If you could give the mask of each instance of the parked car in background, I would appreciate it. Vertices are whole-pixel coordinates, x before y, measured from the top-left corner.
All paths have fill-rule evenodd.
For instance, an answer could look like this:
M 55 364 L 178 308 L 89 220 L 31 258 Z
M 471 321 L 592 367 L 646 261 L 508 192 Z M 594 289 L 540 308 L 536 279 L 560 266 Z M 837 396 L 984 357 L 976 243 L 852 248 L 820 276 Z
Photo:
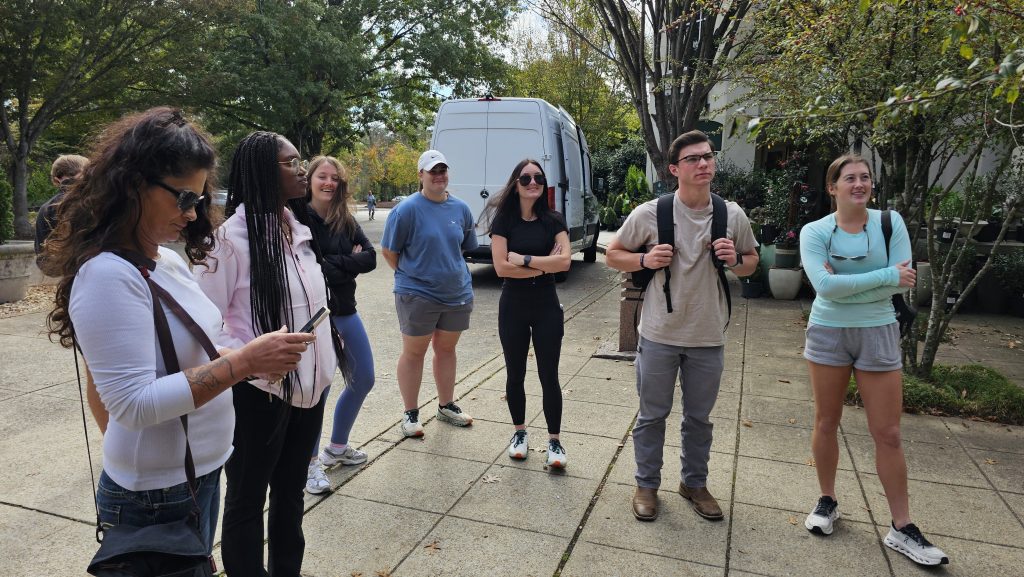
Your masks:
M 394 197 L 393 196 L 392 201 L 396 204 L 409 197 L 406 195 L 398 195 Z
M 591 157 L 583 132 L 567 112 L 541 99 L 529 98 L 498 98 L 488 96 L 480 99 L 455 99 L 442 103 L 436 118 L 431 147 L 443 153 L 451 165 L 448 191 L 469 205 L 476 223 L 479 248 L 465 253 L 467 262 L 491 263 L 490 238 L 479 218 L 490 196 L 500 190 L 516 164 L 525 158 L 533 158 L 541 163 L 549 181 L 545 196 L 549 207 L 563 215 L 567 224 L 572 252 L 582 252 L 585 262 L 595 262 L 598 228 L 597 202 L 592 190 Z

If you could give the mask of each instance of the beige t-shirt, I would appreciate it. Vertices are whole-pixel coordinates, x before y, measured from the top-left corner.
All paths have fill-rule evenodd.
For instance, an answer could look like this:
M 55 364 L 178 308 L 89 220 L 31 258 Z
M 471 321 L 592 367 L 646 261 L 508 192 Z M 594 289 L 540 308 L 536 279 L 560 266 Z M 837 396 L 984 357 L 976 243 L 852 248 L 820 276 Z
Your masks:
M 663 288 L 665 277 L 663 270 L 657 273 L 646 290 L 638 332 L 645 339 L 672 346 L 701 347 L 721 346 L 725 344 L 724 332 L 728 319 L 728 305 L 710 254 L 711 230 L 713 209 L 710 199 L 706 208 L 695 210 L 689 209 L 676 195 L 673 202 L 675 242 L 674 257 L 670 266 L 670 288 L 673 310 L 671 314 L 667 312 Z M 618 241 L 628 249 L 639 251 L 641 247 L 653 248 L 658 242 L 656 209 L 657 199 L 639 206 L 631 212 L 617 234 Z M 736 203 L 728 201 L 727 237 L 733 240 L 737 253 L 746 253 L 757 246 L 748 218 Z

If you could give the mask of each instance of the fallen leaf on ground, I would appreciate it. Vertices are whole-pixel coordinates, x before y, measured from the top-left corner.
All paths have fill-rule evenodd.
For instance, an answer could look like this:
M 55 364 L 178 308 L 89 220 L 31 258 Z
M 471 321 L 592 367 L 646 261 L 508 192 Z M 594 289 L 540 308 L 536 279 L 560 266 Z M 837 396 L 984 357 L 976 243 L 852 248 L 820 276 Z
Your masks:
M 392 568 L 388 567 L 383 570 L 380 570 L 376 571 L 376 577 L 392 577 L 391 569 Z
M 505 394 L 501 394 L 500 397 L 501 400 L 505 400 L 507 399 L 507 395 Z
M 483 483 L 491 484 L 500 482 L 501 479 L 495 476 L 491 475 L 485 475 L 482 479 Z
M 806 465 L 813 467 L 816 467 L 816 462 L 814 458 L 811 458 L 806 461 Z
M 786 379 L 778 379 L 778 382 L 783 383 L 791 383 L 791 381 Z
M 741 421 L 742 425 L 746 427 L 750 428 L 754 427 L 752 421 L 745 419 Z
M 795 515 L 790 515 L 788 519 L 788 521 L 791 525 L 795 525 L 799 522 L 798 521 Z
M 985 464 L 992 465 L 998 464 L 999 462 L 998 460 L 989 458 L 985 458 Z
M 362 572 L 354 571 L 350 573 L 350 577 L 363 577 L 363 573 Z
M 1016 349 L 1020 344 L 1020 342 L 1018 341 L 1010 341 L 1008 345 L 1008 348 L 1012 349 Z
M 787 422 L 790 424 L 794 424 L 798 421 L 794 418 L 789 418 Z
M 435 539 L 429 544 L 424 546 L 424 549 L 428 549 L 428 554 L 432 555 L 441 549 L 439 545 L 439 540 Z

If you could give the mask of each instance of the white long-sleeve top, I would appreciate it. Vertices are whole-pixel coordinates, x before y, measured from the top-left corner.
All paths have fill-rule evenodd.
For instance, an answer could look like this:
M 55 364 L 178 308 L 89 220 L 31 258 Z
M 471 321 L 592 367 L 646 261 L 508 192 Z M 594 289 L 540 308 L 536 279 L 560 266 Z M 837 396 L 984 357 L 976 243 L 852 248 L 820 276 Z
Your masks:
M 184 455 L 185 439 L 179 416 L 189 414 L 189 438 L 197 475 L 204 475 L 223 465 L 231 454 L 234 418 L 231 390 L 227 390 L 197 409 L 183 371 L 167 375 L 154 323 L 153 299 L 148 285 L 137 268 L 119 256 L 105 251 L 83 264 L 77 274 L 71 292 L 69 309 L 77 340 L 96 383 L 98 393 L 111 418 L 103 442 L 103 468 L 114 482 L 129 490 L 138 491 L 170 487 L 185 482 Z M 161 247 L 151 278 L 173 296 L 219 348 L 223 346 L 221 312 L 200 290 L 183 259 L 171 249 Z M 211 361 L 199 342 L 169 308 L 164 307 L 179 364 L 182 371 Z
M 244 205 L 239 205 L 235 213 L 220 226 L 216 234 L 216 245 L 207 260 L 208 266 L 194 266 L 193 274 L 200 287 L 222 312 L 228 347 L 239 348 L 255 338 L 250 297 L 251 264 Z M 309 228 L 298 222 L 290 210 L 286 209 L 285 216 L 292 232 L 292 244 L 285 247 L 288 282 L 292 306 L 289 330 L 297 331 L 309 320 L 314 312 L 327 304 L 325 281 L 311 245 L 312 234 Z M 316 330 L 316 340 L 302 356 L 297 370 L 298 378 L 292 380 L 292 397 L 284 400 L 297 407 L 306 408 L 315 406 L 331 380 L 337 365 L 337 359 L 331 340 L 330 321 L 320 324 Z M 270 385 L 265 379 L 252 380 L 253 385 L 283 399 L 281 384 Z

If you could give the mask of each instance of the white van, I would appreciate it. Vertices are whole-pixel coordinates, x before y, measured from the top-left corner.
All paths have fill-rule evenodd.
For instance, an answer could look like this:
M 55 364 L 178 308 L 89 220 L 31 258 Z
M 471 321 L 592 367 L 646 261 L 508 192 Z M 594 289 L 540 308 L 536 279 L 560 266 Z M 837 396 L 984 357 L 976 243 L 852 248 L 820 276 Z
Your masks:
M 586 262 L 595 262 L 598 232 L 597 202 L 592 190 L 591 159 L 585 136 L 569 114 L 541 99 L 523 98 L 496 98 L 489 96 L 481 99 L 457 99 L 444 102 L 438 112 L 430 147 L 443 153 L 450 163 L 449 192 L 469 205 L 477 225 L 479 248 L 465 254 L 467 262 L 491 262 L 490 239 L 480 225 L 480 216 L 490 197 L 500 191 L 518 162 L 528 157 L 540 161 L 548 179 L 547 198 L 549 207 L 565 216 L 573 253 L 582 251 Z

